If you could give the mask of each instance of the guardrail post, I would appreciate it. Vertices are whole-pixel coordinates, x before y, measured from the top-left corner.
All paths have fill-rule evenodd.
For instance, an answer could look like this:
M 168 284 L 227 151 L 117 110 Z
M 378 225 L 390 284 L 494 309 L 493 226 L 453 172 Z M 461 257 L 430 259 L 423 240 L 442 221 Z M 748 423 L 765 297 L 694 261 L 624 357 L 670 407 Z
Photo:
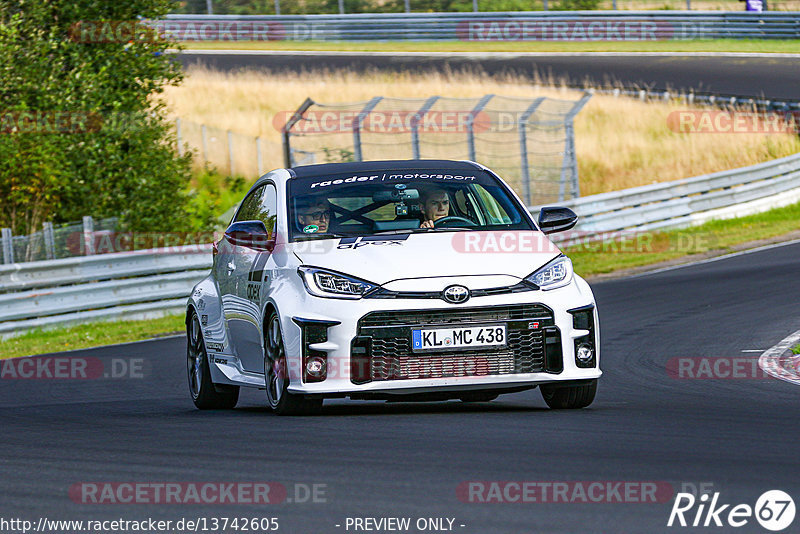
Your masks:
M 583 97 L 574 104 L 573 108 L 569 111 L 565 117 L 565 130 L 566 136 L 564 158 L 563 160 L 559 192 L 559 201 L 563 201 L 565 196 L 565 190 L 566 178 L 565 173 L 568 166 L 570 170 L 570 174 L 572 194 L 572 198 L 576 198 L 580 196 L 576 157 L 574 141 L 574 118 L 577 114 L 586 104 L 592 95 L 589 93 L 584 93 Z
M 518 123 L 520 146 L 521 165 L 524 199 L 527 207 L 532 204 L 531 180 L 528 161 L 527 140 L 527 133 L 526 131 L 528 119 L 545 99 L 544 97 L 536 98 L 521 116 Z
M 263 162 L 262 157 L 261 138 L 256 136 L 255 141 L 256 146 L 257 164 L 257 171 L 259 176 L 263 175 Z
M 276 15 L 280 15 L 280 0 L 274 0 L 275 13 Z
M 12 232 L 10 228 L 2 228 L 0 235 L 1 240 L 2 238 L 3 262 L 5 264 L 9 264 L 14 263 L 13 238 Z
M 181 119 L 176 117 L 176 132 L 177 148 L 177 152 L 179 156 L 183 156 L 182 136 L 181 125 Z
M 93 220 L 91 216 L 83 216 L 83 233 L 84 255 L 95 255 L 94 244 L 94 229 Z
M 415 114 L 411 122 L 411 128 L 413 159 L 420 159 L 420 150 L 419 143 L 418 126 L 423 117 L 430 109 L 440 97 L 438 96 L 434 96 L 427 99 L 423 105 Z
M 207 129 L 205 124 L 202 124 L 201 127 L 202 147 L 203 151 L 203 155 L 204 165 L 208 163 L 208 148 Z
M 360 129 L 364 119 L 377 105 L 383 98 L 379 96 L 370 100 L 356 118 L 356 122 L 353 126 L 354 154 L 355 161 L 359 162 L 363 161 L 363 156 L 361 146 L 361 142 Z
M 53 224 L 50 222 L 43 222 L 43 235 L 45 247 L 46 257 L 48 259 L 55 259 L 55 252 L 54 233 Z
M 474 122 L 475 118 L 483 109 L 494 96 L 493 94 L 489 94 L 482 97 L 470 113 L 467 119 L 467 127 L 469 158 L 472 161 L 476 161 L 475 143 L 474 134 Z
M 233 177 L 235 173 L 234 170 L 234 166 L 233 143 L 233 136 L 232 132 L 228 129 L 227 134 L 228 147 L 229 157 L 229 175 Z

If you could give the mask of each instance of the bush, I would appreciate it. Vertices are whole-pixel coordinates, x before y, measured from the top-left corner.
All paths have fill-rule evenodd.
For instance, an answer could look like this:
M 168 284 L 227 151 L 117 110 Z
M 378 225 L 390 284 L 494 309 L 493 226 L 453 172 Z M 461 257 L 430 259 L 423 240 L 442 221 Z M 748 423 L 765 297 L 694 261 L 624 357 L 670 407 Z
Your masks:
M 177 45 L 154 34 L 141 32 L 119 40 L 119 34 L 84 34 L 112 38 L 99 41 L 75 37 L 75 24 L 160 18 L 172 8 L 171 0 L 138 0 L 134 2 L 108 2 L 101 0 L 4 0 L 0 5 L 0 98 L 6 135 L 0 134 L 0 193 L 5 199 L 0 216 L 0 226 L 10 226 L 16 235 L 38 230 L 43 222 L 77 220 L 85 214 L 100 218 L 119 216 L 124 229 L 141 231 L 188 230 L 193 226 L 188 217 L 191 198 L 185 191 L 191 177 L 191 153 L 179 158 L 174 152 L 175 140 L 170 126 L 163 118 L 163 105 L 158 96 L 164 86 L 181 82 L 181 66 L 163 52 Z M 57 113 L 86 123 L 75 131 L 56 131 L 37 125 L 32 132 L 23 132 L 25 111 L 44 118 Z

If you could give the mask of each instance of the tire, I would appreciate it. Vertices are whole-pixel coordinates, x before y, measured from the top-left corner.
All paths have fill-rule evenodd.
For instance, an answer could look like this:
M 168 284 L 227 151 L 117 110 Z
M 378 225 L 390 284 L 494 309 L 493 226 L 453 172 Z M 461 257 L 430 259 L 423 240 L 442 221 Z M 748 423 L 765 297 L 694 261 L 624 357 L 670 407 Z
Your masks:
M 215 385 L 211 379 L 208 357 L 203 338 L 199 321 L 196 312 L 192 311 L 191 317 L 187 324 L 187 372 L 190 394 L 196 407 L 200 409 L 231 409 L 235 407 L 238 401 L 240 387 L 227 385 Z
M 593 379 L 587 385 L 559 387 L 557 384 L 548 384 L 540 386 L 541 392 L 545 402 L 552 409 L 579 409 L 589 406 L 593 401 L 597 392 L 598 379 Z
M 265 387 L 268 404 L 277 415 L 308 415 L 318 413 L 321 409 L 323 402 L 323 398 L 308 398 L 304 396 L 289 393 L 288 388 L 290 381 L 280 322 L 277 314 L 273 311 L 269 318 L 264 338 L 265 343 L 264 358 Z

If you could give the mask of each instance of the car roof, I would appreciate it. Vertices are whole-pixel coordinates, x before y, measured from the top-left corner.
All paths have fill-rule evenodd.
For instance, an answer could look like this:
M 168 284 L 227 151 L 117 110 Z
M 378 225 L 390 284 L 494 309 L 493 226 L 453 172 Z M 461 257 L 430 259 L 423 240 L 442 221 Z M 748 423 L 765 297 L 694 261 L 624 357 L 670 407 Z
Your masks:
M 334 174 L 354 173 L 395 170 L 427 170 L 470 171 L 483 170 L 483 166 L 470 161 L 432 160 L 393 160 L 335 163 L 299 166 L 288 169 L 293 176 L 300 178 L 322 176 Z

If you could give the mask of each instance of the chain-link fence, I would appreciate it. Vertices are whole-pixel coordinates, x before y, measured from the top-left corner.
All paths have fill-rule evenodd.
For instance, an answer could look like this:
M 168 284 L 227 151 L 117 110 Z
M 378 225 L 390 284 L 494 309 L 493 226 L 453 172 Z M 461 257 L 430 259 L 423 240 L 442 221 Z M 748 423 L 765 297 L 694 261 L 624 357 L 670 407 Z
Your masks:
M 175 122 L 178 142 L 178 150 L 181 154 L 186 145 L 197 154 L 196 161 L 203 165 L 211 164 L 221 172 L 230 176 L 241 175 L 249 178 L 259 176 L 268 170 L 265 165 L 275 166 L 273 161 L 269 161 L 278 153 L 278 147 L 272 147 L 273 143 L 260 137 L 255 137 L 178 118 Z
M 93 245 L 101 234 L 116 232 L 118 225 L 118 218 L 110 218 L 95 221 L 92 217 L 87 216 L 80 222 L 57 224 L 49 222 L 44 223 L 41 231 L 34 232 L 28 235 L 13 235 L 9 228 L 0 229 L 0 249 L 2 253 L 2 263 L 7 264 L 56 259 L 85 255 L 95 253 Z
M 544 97 L 532 99 L 489 95 L 479 98 L 454 98 L 435 96 L 425 99 L 405 99 L 376 97 L 366 102 L 325 104 L 308 99 L 287 121 L 283 131 L 285 165 L 290 166 L 317 163 L 393 159 L 469 159 L 483 164 L 499 173 L 530 205 L 579 197 L 578 175 L 574 139 L 573 119 L 592 95 L 586 93 L 579 100 L 563 100 Z

